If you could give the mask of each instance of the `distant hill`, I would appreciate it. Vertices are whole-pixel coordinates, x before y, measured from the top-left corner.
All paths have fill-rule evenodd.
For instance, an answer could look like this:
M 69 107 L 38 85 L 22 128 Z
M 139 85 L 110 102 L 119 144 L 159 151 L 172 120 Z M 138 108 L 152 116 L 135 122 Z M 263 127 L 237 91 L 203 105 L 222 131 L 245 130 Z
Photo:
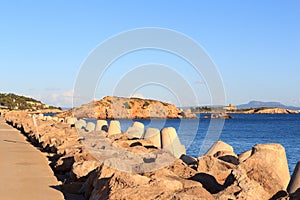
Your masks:
M 6 108 L 12 110 L 25 110 L 34 111 L 44 109 L 60 109 L 60 108 L 52 106 L 42 103 L 42 102 L 32 98 L 14 94 L 11 93 L 7 94 L 0 93 L 0 104 L 1 108 Z
M 70 110 L 63 112 L 57 115 L 59 117 L 65 117 L 74 116 L 78 118 L 108 119 L 138 119 L 161 118 L 196 118 L 197 116 L 189 111 L 183 111 L 177 108 L 175 105 L 155 100 L 135 98 L 127 98 L 123 97 L 107 96 L 100 100 L 91 102 L 82 106 L 78 108 L 74 108 Z
M 280 108 L 292 110 L 300 110 L 300 107 L 288 106 L 283 104 L 279 102 L 270 102 L 254 101 L 250 101 L 250 102 L 246 104 L 242 104 L 237 106 L 238 109 L 242 109 L 259 108 L 265 107 L 270 108 Z

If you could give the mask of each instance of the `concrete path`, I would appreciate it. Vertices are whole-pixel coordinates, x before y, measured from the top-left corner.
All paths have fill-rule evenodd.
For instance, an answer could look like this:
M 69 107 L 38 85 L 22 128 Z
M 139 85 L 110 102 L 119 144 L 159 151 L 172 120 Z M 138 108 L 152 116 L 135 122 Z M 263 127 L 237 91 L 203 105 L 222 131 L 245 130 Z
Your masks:
M 63 193 L 54 188 L 59 184 L 52 171 L 45 156 L 37 149 L 27 142 L 25 137 L 17 130 L 6 124 L 2 118 L 0 118 L 0 199 L 13 200 L 59 200 L 64 199 Z

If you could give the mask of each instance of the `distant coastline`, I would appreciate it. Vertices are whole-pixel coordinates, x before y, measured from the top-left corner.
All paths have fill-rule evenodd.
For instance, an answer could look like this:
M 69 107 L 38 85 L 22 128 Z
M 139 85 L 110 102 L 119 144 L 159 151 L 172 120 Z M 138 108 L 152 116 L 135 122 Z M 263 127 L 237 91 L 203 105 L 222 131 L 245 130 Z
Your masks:
M 228 111 L 229 110 L 225 111 L 227 114 L 299 114 L 299 111 L 297 110 L 292 110 L 281 108 L 251 108 L 249 109 L 240 109 Z M 203 110 L 195 111 L 192 113 L 199 114 L 212 114 L 220 112 L 220 110 L 216 110 L 212 109 L 210 110 Z

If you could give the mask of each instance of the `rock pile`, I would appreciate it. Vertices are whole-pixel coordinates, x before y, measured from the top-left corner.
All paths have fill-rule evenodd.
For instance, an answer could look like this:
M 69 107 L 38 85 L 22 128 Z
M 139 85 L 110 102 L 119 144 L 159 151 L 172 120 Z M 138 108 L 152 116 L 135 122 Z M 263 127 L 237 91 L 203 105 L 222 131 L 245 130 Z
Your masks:
M 299 199 L 300 192 L 299 185 L 299 162 L 296 168 L 291 182 L 284 148 L 278 144 L 263 144 L 255 145 L 251 150 L 239 155 L 235 154 L 232 146 L 220 141 L 216 142 L 206 154 L 198 158 L 194 158 L 184 155 L 184 151 L 176 133 L 172 127 L 161 130 L 150 128 L 145 130 L 142 124 L 136 123 L 125 133 L 120 134 L 119 122 L 115 121 L 108 126 L 106 121 L 98 121 L 96 125 L 89 125 L 84 121 L 63 119 L 63 123 L 60 119 L 38 117 L 24 112 L 10 112 L 5 115 L 6 122 L 21 130 L 33 143 L 45 151 L 52 153 L 51 165 L 57 176 L 62 182 L 61 188 L 64 192 L 81 195 L 90 200 L 109 199 L 218 199 L 249 199 L 253 200 L 270 199 L 289 199 L 294 200 Z M 179 158 L 174 158 L 172 154 Z

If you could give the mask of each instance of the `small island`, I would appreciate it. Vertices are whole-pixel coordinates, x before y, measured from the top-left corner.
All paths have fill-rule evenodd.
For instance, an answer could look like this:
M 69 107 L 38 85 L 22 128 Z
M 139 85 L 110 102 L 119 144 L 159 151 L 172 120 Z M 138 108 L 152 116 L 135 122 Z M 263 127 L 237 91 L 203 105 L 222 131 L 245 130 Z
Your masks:
M 104 119 L 148 119 L 152 118 L 163 119 L 193 118 L 197 118 L 196 114 L 192 113 L 190 109 L 183 110 L 178 108 L 173 104 L 168 103 L 156 100 L 148 99 L 134 98 L 130 98 L 110 96 L 107 96 L 98 101 L 95 101 L 85 104 L 78 108 L 74 108 L 68 111 L 59 114 L 58 117 L 69 117 L 74 116 L 78 118 Z

